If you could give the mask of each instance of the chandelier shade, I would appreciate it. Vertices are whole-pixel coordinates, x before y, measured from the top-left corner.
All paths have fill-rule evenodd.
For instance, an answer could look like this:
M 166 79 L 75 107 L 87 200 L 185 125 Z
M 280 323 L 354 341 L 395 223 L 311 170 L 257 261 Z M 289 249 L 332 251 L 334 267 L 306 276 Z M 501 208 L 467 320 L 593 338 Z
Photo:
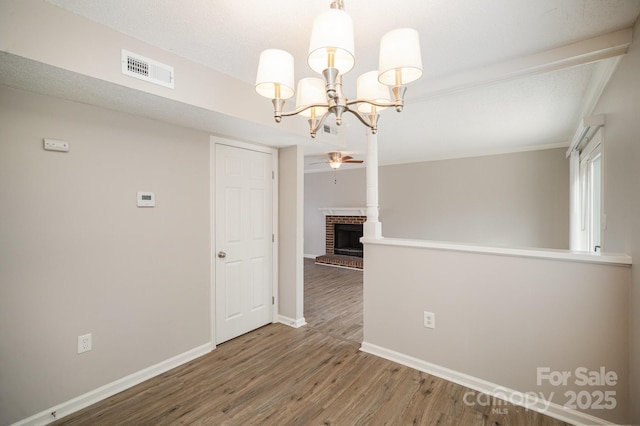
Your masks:
M 312 30 L 307 62 L 310 68 L 315 72 L 320 73 L 327 68 L 337 68 L 339 74 L 346 74 L 352 69 L 355 63 L 354 40 L 353 22 L 350 16 L 343 10 L 331 8 L 315 18 Z
M 388 85 L 404 85 L 412 82 L 418 79 L 422 76 L 422 63 L 418 32 L 410 28 L 401 28 L 386 33 L 382 38 L 380 43 L 379 62 L 379 74 L 378 78 L 381 83 Z
M 285 99 L 291 98 L 294 94 L 294 59 L 292 55 L 284 50 L 274 49 L 267 49 L 261 53 L 256 80 L 255 90 L 262 96 L 272 99 L 276 98 Z
M 316 104 L 322 104 L 326 103 L 325 83 L 321 78 L 309 77 L 301 79 L 298 83 L 296 97 L 296 108 L 299 109 L 307 107 Z M 319 117 L 327 112 L 327 107 L 311 107 L 300 112 L 300 115 L 307 117 Z
M 370 100 L 379 103 L 387 103 L 391 102 L 388 86 L 381 84 L 378 80 L 378 71 L 369 71 L 359 76 L 357 80 L 357 98 Z M 388 107 L 374 105 L 364 102 L 358 104 L 357 108 L 360 112 L 367 113 L 381 112 Z

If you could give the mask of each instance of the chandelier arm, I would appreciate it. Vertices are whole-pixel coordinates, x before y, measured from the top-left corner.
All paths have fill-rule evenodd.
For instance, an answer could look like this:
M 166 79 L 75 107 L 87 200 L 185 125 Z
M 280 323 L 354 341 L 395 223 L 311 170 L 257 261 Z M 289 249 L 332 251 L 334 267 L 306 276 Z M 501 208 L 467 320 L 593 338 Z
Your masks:
M 356 116 L 359 120 L 359 121 L 372 130 L 372 133 L 376 133 L 377 129 L 377 126 L 372 125 L 360 112 L 347 107 L 345 110 L 351 113 Z
M 351 105 L 359 103 L 366 103 L 372 105 L 374 105 L 380 107 L 394 107 L 398 105 L 398 102 L 378 102 L 370 100 L 364 99 L 354 99 L 356 100 L 351 100 L 347 101 L 346 105 Z M 402 102 L 399 103 L 402 104 Z
M 320 118 L 314 118 L 316 119 L 311 118 L 307 121 L 309 121 L 310 129 L 310 137 L 315 138 L 318 130 L 322 125 L 326 119 L 331 113 L 330 111 L 326 111 Z
M 308 105 L 300 107 L 292 111 L 286 112 L 280 112 L 280 116 L 288 117 L 289 116 L 293 116 L 298 114 L 308 109 L 314 107 L 318 107 L 327 108 L 330 106 L 327 104 L 310 104 L 312 105 Z

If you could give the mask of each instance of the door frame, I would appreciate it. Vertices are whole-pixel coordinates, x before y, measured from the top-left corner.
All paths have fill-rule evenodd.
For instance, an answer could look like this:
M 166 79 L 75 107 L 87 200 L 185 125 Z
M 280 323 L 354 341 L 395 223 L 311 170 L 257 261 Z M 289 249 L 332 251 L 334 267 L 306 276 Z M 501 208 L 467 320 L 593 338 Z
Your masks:
M 273 180 L 272 197 L 272 231 L 274 238 L 272 245 L 272 286 L 274 302 L 272 306 L 272 323 L 278 322 L 279 303 L 278 290 L 279 286 L 278 279 L 278 250 L 279 244 L 278 237 L 278 175 L 278 149 L 212 135 L 210 139 L 210 258 L 210 311 L 211 345 L 212 350 L 216 348 L 216 336 L 215 317 L 216 302 L 215 298 L 216 282 L 216 262 L 214 258 L 215 254 L 216 230 L 216 160 L 216 145 L 222 145 L 270 154 L 272 159 Z

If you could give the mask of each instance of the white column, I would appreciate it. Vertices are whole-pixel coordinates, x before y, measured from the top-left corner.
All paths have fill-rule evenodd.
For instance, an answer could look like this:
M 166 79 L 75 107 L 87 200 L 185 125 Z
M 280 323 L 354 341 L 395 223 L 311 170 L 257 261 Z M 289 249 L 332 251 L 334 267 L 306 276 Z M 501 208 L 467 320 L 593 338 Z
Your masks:
M 378 165 L 377 142 L 377 134 L 372 134 L 367 129 L 367 143 L 366 166 L 366 186 L 367 190 L 366 195 L 367 219 L 364 225 L 363 233 L 365 238 L 373 238 L 378 239 L 382 238 L 381 225 L 379 221 L 378 188 Z

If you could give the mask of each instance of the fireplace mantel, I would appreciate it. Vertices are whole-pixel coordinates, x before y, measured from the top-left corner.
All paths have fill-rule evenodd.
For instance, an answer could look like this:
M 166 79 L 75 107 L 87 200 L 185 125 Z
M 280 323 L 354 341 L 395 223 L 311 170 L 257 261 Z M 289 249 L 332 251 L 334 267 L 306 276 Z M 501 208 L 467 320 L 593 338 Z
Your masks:
M 367 207 L 334 207 L 332 208 L 320 208 L 319 210 L 326 216 L 366 216 Z

